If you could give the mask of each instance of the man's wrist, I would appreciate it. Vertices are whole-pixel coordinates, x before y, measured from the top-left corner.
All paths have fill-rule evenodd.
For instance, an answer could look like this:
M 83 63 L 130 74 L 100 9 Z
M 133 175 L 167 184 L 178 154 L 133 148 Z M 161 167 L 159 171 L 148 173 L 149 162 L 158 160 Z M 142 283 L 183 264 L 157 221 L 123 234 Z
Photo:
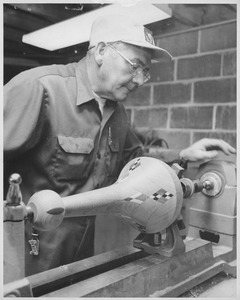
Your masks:
M 183 157 L 180 156 L 180 160 L 179 164 L 182 168 L 187 169 L 188 164 L 188 160 Z

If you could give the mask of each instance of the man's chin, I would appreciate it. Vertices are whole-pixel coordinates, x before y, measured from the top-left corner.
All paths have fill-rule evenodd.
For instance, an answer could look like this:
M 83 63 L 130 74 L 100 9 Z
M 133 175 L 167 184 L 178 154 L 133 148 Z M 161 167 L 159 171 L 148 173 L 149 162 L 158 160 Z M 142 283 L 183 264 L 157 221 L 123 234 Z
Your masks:
M 127 95 L 123 97 L 119 97 L 115 99 L 116 101 L 123 102 L 127 99 Z
M 105 97 L 105 99 L 109 99 L 108 100 L 117 102 L 120 101 L 125 101 L 127 98 L 129 93 L 124 94 L 122 93 L 116 93 L 111 97 Z
M 131 91 L 127 88 L 125 87 L 121 87 L 123 88 L 119 89 L 115 95 L 115 100 L 118 101 L 122 101 L 126 100 L 128 96 Z

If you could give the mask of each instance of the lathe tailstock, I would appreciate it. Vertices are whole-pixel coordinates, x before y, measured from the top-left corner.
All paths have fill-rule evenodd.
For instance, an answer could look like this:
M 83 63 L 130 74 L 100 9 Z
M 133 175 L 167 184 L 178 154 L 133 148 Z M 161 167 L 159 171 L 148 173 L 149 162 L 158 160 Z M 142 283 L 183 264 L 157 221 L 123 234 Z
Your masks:
M 116 183 L 109 187 L 89 192 L 62 198 L 52 191 L 42 191 L 32 196 L 27 206 L 22 205 L 19 186 L 20 182 L 19 177 L 11 178 L 8 197 L 4 204 L 4 296 L 39 297 L 161 297 L 176 297 L 220 272 L 224 272 L 236 276 L 236 157 L 220 155 L 215 159 L 203 164 L 191 164 L 185 172 L 177 163 L 171 167 L 155 159 L 143 157 L 135 159 L 125 166 Z M 60 224 L 63 218 L 92 214 L 118 214 L 141 232 L 133 242 L 133 246 L 128 246 L 97 255 L 92 257 L 24 278 L 24 263 L 18 263 L 18 258 L 23 259 L 24 255 L 23 243 L 19 242 L 14 227 L 18 222 L 18 229 L 24 230 L 24 220 L 31 221 L 39 230 L 50 230 Z M 14 273 L 13 262 L 19 271 Z

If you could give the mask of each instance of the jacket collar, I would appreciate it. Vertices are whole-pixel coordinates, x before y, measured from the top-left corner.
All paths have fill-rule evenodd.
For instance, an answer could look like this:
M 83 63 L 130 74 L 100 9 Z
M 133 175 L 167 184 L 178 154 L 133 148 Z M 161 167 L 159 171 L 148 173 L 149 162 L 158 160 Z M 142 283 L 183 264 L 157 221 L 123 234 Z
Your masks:
M 77 98 L 76 105 L 80 105 L 91 100 L 95 98 L 91 88 L 91 85 L 88 76 L 87 70 L 86 57 L 85 57 L 77 63 L 76 71 L 77 85 Z

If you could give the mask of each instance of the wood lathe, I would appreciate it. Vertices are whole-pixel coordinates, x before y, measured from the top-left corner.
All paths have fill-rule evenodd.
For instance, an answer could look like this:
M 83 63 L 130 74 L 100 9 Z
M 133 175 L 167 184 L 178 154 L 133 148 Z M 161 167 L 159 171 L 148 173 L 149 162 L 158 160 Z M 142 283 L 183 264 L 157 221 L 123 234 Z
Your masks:
M 176 163 L 171 167 L 156 159 L 147 157 L 140 157 L 133 160 L 124 167 L 116 183 L 108 187 L 84 193 L 62 198 L 53 191 L 40 191 L 32 196 L 26 206 L 22 203 L 20 187 L 21 179 L 16 173 L 9 179 L 10 185 L 8 195 L 4 203 L 4 296 L 31 297 L 169 297 L 176 297 L 211 277 L 221 272 L 236 276 L 236 157 L 220 155 L 215 159 L 199 165 L 192 165 L 186 171 Z M 76 262 L 27 277 L 24 273 L 24 222 L 32 222 L 38 230 L 50 230 L 59 226 L 64 218 L 81 216 L 94 214 L 112 214 L 120 216 L 141 232 L 131 245 L 104 253 Z

